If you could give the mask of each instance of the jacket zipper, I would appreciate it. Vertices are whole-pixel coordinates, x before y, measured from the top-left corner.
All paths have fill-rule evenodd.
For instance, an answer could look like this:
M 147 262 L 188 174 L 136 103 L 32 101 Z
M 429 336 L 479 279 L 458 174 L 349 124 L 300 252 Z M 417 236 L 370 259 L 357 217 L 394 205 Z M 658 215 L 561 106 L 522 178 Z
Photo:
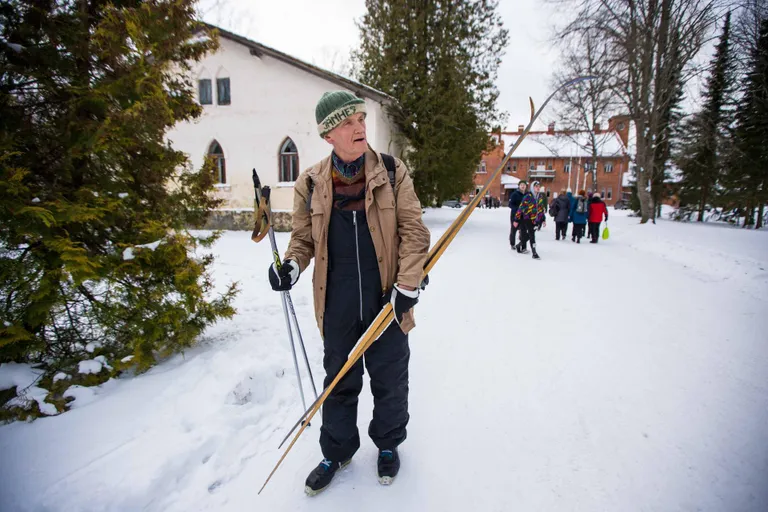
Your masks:
M 361 323 L 363 320 L 363 308 L 362 285 L 362 281 L 360 264 L 359 249 L 358 233 L 356 211 L 353 211 L 353 222 L 355 234 L 356 255 L 357 261 L 358 278 L 359 278 L 358 284 L 359 284 L 360 313 L 360 317 Z

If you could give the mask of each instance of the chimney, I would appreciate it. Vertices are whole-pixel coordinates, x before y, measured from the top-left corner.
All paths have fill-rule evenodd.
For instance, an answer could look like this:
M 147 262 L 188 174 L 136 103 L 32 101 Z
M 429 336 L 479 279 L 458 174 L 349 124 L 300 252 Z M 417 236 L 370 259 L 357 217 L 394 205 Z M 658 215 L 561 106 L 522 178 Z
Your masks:
M 550 134 L 554 134 L 555 132 L 555 122 L 550 122 L 552 123 L 549 123 L 547 132 Z
M 601 132 L 600 125 L 599 123 L 595 123 L 593 128 L 595 133 L 599 133 Z
M 518 126 L 518 132 L 522 133 L 524 131 L 525 127 L 526 126 L 521 124 L 519 125 Z

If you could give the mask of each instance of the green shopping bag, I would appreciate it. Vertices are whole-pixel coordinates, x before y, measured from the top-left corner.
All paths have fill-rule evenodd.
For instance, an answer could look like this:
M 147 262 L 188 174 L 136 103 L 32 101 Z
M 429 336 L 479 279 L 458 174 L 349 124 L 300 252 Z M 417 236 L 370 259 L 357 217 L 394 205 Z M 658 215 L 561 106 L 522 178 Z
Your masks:
M 609 229 L 606 221 L 606 225 L 602 232 L 602 239 L 604 240 L 608 240 L 610 235 L 609 234 Z

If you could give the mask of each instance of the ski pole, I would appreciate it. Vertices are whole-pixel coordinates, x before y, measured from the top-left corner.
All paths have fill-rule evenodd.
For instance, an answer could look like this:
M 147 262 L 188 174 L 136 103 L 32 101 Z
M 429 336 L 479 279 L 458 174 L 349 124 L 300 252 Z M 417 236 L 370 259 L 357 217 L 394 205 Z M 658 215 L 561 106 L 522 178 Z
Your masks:
M 259 177 L 253 168 L 253 177 L 256 206 L 256 224 L 252 236 L 253 241 L 258 242 L 262 240 L 265 235 L 269 234 L 276 270 L 280 269 L 282 264 L 279 257 L 273 228 L 271 224 L 269 199 L 270 195 L 269 187 L 261 187 Z M 293 335 L 292 322 L 295 327 L 300 343 L 313 391 L 316 397 L 317 393 L 309 362 L 293 304 L 288 291 L 281 291 L 281 300 L 295 369 L 302 403 L 306 411 L 306 402 L 303 389 Z
M 313 392 L 316 400 L 318 396 L 306 350 L 302 335 L 299 327 L 298 320 L 289 291 L 282 291 L 284 301 L 295 327 L 300 346 L 305 363 Z M 274 231 L 270 222 L 270 226 L 268 235 L 270 240 L 275 265 L 279 270 L 282 265 L 277 247 Z M 269 188 L 265 186 L 262 190 L 262 196 L 265 197 L 265 201 L 269 204 Z M 295 357 L 295 348 L 294 350 L 294 359 Z
M 295 346 L 286 299 L 284 291 L 281 295 L 281 301 L 290 343 L 291 346 L 293 362 L 297 377 L 299 390 L 303 406 L 306 407 L 305 399 L 298 363 Z

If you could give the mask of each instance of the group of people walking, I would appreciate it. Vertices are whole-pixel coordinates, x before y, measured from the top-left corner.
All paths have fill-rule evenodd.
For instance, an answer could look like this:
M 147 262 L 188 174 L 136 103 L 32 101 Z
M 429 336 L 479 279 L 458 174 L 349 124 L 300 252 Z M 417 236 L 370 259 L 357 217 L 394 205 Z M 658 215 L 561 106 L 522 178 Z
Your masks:
M 556 240 L 567 240 L 568 223 L 573 223 L 571 239 L 578 244 L 585 235 L 585 229 L 589 226 L 590 243 L 598 244 L 601 223 L 608 220 L 607 206 L 599 195 L 581 189 L 575 197 L 570 191 L 562 190 L 549 206 L 549 214 L 554 218 L 556 226 Z M 540 259 L 536 249 L 535 232 L 546 226 L 545 216 L 547 200 L 538 181 L 533 182 L 529 191 L 527 181 L 521 180 L 517 190 L 512 193 L 509 200 L 509 206 L 511 210 L 510 246 L 520 254 L 528 253 L 527 245 L 530 240 L 533 259 Z M 520 234 L 520 243 L 516 242 L 518 230 Z

